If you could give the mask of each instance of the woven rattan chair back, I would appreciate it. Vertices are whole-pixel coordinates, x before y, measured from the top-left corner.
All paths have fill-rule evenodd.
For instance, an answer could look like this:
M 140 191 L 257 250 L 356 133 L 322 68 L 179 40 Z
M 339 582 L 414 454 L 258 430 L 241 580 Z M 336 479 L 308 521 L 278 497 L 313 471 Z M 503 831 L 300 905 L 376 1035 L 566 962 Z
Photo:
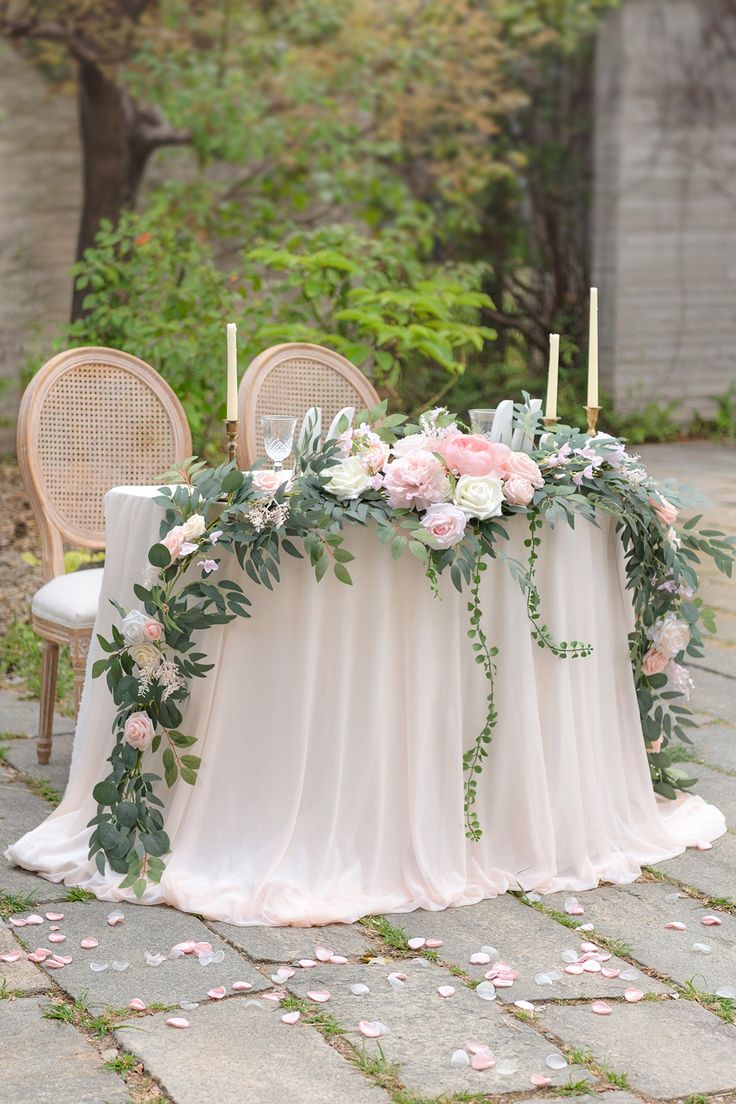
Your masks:
M 326 431 L 335 415 L 344 407 L 352 406 L 359 410 L 373 407 L 379 400 L 376 391 L 361 371 L 339 354 L 321 346 L 303 343 L 289 343 L 268 348 L 253 361 L 243 376 L 239 391 L 240 435 L 238 445 L 238 463 L 243 468 L 248 468 L 256 459 L 264 456 L 261 416 L 265 414 L 294 415 L 297 419 L 297 432 L 308 409 L 315 405 L 322 410 L 322 428 Z
M 127 353 L 102 347 L 83 347 L 66 351 L 50 359 L 36 374 L 25 391 L 18 418 L 17 446 L 20 471 L 40 528 L 45 581 L 63 572 L 63 544 L 100 550 L 105 544 L 103 502 L 105 493 L 116 485 L 148 485 L 175 462 L 191 456 L 191 436 L 184 411 L 174 392 L 150 365 Z

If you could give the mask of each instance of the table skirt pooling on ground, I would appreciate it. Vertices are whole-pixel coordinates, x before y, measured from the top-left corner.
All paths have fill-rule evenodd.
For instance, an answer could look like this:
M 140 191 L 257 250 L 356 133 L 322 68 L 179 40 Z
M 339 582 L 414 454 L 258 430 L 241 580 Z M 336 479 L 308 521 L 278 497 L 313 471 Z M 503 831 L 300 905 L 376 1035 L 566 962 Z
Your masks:
M 590 657 L 563 661 L 531 640 L 523 596 L 502 561 L 491 561 L 480 586 L 484 623 L 490 642 L 498 646 L 496 692 L 499 719 L 478 788 L 477 810 L 484 835 L 478 843 L 464 837 L 462 755 L 484 724 L 487 687 L 467 636 L 467 599 L 442 578 L 440 600 L 432 596 L 421 564 L 407 553 L 396 562 L 370 529 L 352 526 L 346 534 L 354 586 L 346 586 L 329 575 L 318 585 L 307 562 L 287 558 L 273 593 L 245 581 L 253 616 L 209 631 L 201 644 L 216 668 L 193 685 L 182 728 L 197 739 L 202 766 L 194 788 L 182 783 L 163 793 L 172 848 L 160 886 L 150 886 L 144 899 L 237 924 L 307 925 L 354 920 L 365 914 L 463 906 L 514 888 L 579 891 L 600 881 L 631 882 L 645 863 L 659 861 L 726 830 L 720 812 L 697 797 L 657 802 L 652 791 L 629 662 L 627 634 L 633 622 L 619 542 L 610 520 L 603 518 L 599 529 L 584 521 L 544 530 L 538 569 L 543 618 L 558 639 L 588 641 L 595 647 Z M 114 707 L 104 679 L 91 680 L 91 663 L 102 653 L 92 644 L 67 790 L 51 817 L 8 849 L 9 859 L 54 881 L 83 886 L 106 900 L 129 899 L 115 874 L 100 875 L 87 857 L 93 785 L 107 774 Z M 109 597 L 129 608 L 162 519 L 153 488 L 116 488 L 106 498 L 108 546 L 96 631 L 108 636 L 115 613 Z M 508 554 L 524 560 L 525 521 L 511 518 Z M 242 578 L 235 559 L 225 556 L 220 574 Z

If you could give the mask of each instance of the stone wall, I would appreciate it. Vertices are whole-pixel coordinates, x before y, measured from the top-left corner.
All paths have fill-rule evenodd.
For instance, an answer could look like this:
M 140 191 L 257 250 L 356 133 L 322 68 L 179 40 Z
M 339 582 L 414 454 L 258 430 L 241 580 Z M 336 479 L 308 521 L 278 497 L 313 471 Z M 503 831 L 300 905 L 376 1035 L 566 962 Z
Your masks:
M 736 5 L 733 0 L 625 0 L 600 29 L 596 63 L 595 201 L 593 218 L 594 276 L 600 288 L 601 366 L 618 408 L 631 409 L 650 401 L 681 399 L 683 416 L 695 410 L 712 414 L 712 396 L 722 394 L 736 379 Z
M 7 453 L 14 447 L 15 421 L 19 397 L 19 374 L 30 348 L 41 350 L 69 314 L 71 295 L 69 268 L 74 259 L 81 197 L 81 159 L 77 129 L 75 96 L 50 89 L 41 76 L 5 43 L 0 41 L 0 453 Z

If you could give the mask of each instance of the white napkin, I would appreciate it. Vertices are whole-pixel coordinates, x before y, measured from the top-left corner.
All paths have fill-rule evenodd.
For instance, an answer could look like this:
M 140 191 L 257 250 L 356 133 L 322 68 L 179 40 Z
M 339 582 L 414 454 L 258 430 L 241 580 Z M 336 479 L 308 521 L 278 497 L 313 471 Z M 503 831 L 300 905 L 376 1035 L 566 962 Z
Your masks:
M 308 409 L 304 417 L 298 438 L 298 450 L 301 455 L 309 455 L 315 452 L 318 446 L 321 433 L 321 421 L 322 415 L 321 408 L 314 406 Z
M 326 436 L 326 441 L 335 438 L 339 435 L 337 427 L 343 417 L 347 418 L 348 427 L 352 425 L 353 420 L 355 413 L 355 407 L 345 407 L 338 412 L 331 424 Z

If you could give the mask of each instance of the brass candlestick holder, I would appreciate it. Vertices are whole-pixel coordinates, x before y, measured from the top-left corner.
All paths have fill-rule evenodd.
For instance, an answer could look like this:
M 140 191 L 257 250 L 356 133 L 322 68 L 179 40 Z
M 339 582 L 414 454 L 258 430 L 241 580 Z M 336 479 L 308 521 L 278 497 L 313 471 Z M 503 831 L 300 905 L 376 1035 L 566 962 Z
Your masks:
M 227 453 L 229 462 L 236 462 L 237 437 L 238 431 L 238 420 L 226 419 L 225 423 L 227 442 Z
M 587 430 L 590 435 L 595 435 L 597 431 L 597 426 L 598 418 L 601 407 L 599 406 L 586 406 L 587 424 Z
M 542 418 L 542 422 L 546 429 L 551 429 L 561 420 L 557 417 L 548 417 L 546 416 Z

